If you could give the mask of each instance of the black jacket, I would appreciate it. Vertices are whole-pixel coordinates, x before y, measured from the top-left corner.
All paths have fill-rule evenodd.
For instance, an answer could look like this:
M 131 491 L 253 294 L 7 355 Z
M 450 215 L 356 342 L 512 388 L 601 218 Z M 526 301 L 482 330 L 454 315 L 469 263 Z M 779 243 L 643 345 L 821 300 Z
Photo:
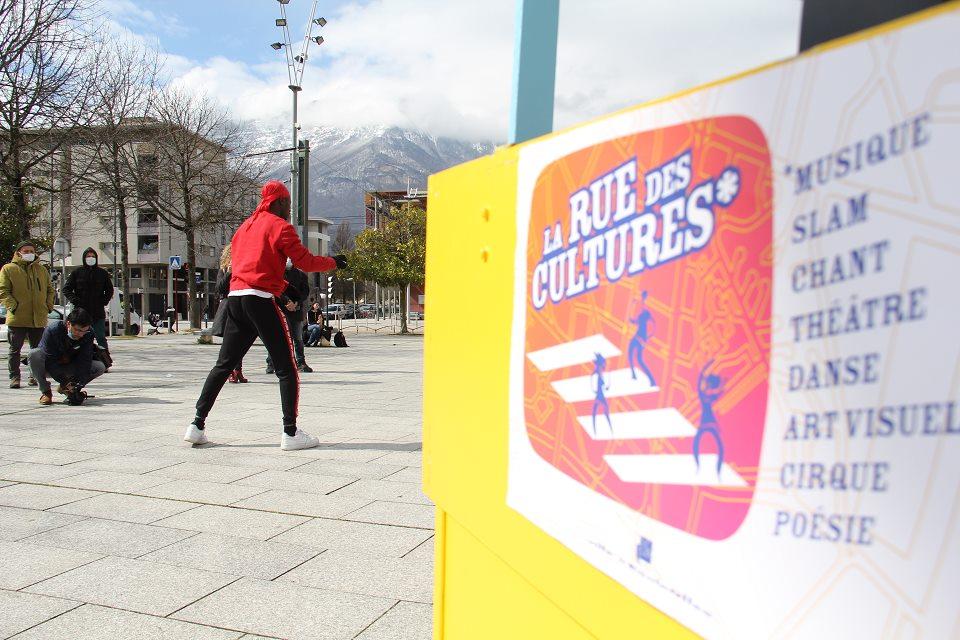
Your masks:
M 94 332 L 90 331 L 79 340 L 70 340 L 65 322 L 59 321 L 45 327 L 41 341 L 38 347 L 44 352 L 46 369 L 60 382 L 65 382 L 54 375 L 61 369 L 68 365 L 73 368 L 74 380 L 78 387 L 83 387 L 89 380 L 93 355 Z
M 326 323 L 321 309 L 316 311 L 310 307 L 307 312 L 307 322 L 312 325 L 314 324 L 322 326 Z
M 227 298 L 229 293 L 231 276 L 232 274 L 230 270 L 223 270 L 221 269 L 218 274 L 216 285 L 216 289 L 219 297 L 219 301 L 217 310 L 213 320 L 212 330 L 213 335 L 220 336 L 224 335 L 227 307 Z
M 63 290 L 65 297 L 77 308 L 83 308 L 89 313 L 94 321 L 106 319 L 105 307 L 111 299 L 114 291 L 110 276 L 107 271 L 96 265 L 92 267 L 88 266 L 85 264 L 70 273 Z M 98 259 L 96 251 L 88 247 L 84 252 L 84 255 L 92 251 Z
M 302 320 L 304 317 L 304 307 L 309 297 L 310 289 L 308 278 L 306 273 L 295 267 L 285 270 L 284 277 L 287 283 L 286 289 L 279 299 L 279 304 L 288 317 L 292 319 Z M 287 310 L 285 305 L 289 301 L 297 302 L 299 306 L 295 311 L 291 311 Z

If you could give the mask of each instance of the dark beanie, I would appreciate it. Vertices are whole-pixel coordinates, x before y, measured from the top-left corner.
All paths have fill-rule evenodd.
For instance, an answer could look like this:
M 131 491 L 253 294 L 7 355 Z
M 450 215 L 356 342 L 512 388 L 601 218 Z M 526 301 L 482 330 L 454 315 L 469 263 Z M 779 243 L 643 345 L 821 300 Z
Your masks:
M 36 245 L 33 241 L 27 240 L 21 242 L 16 246 L 15 251 L 21 251 L 19 250 L 26 246 L 31 246 L 36 247 Z

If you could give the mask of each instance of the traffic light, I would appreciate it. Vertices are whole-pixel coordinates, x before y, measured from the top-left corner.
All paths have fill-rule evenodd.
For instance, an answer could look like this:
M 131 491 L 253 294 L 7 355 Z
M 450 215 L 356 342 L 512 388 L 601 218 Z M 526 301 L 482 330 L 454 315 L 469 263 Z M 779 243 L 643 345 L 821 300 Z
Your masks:
M 327 279 L 327 293 L 328 295 L 332 294 L 333 288 L 333 276 L 328 276 Z

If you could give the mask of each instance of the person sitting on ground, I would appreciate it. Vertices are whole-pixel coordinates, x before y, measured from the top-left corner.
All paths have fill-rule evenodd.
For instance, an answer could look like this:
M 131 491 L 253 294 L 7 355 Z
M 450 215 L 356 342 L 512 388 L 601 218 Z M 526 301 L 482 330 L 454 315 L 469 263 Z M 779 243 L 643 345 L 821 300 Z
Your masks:
M 322 313 L 320 302 L 314 302 L 307 313 L 307 339 L 305 343 L 307 347 L 314 347 L 318 346 L 322 334 L 322 330 L 324 323 L 324 317 Z
M 34 377 L 37 381 L 41 392 L 39 401 L 41 405 L 52 405 L 51 385 L 47 379 L 47 373 L 59 383 L 58 392 L 67 396 L 69 404 L 81 404 L 87 396 L 83 389 L 91 381 L 105 372 L 105 366 L 101 361 L 93 358 L 94 350 L 94 334 L 90 331 L 93 320 L 90 314 L 82 308 L 74 308 L 64 321 L 58 321 L 47 326 L 38 347 L 31 350 L 28 359 Z

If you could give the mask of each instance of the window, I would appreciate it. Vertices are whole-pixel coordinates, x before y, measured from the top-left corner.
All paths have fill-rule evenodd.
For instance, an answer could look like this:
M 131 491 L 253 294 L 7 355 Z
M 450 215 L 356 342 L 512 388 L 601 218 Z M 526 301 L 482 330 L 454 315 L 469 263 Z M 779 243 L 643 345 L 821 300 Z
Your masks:
M 133 279 L 139 279 L 142 277 L 141 274 L 141 269 L 132 267 L 130 269 L 130 278 Z
M 138 251 L 142 253 L 150 253 L 158 251 L 159 245 L 159 237 L 156 235 L 140 235 L 138 238 Z
M 152 209 L 138 210 L 138 224 L 144 225 L 147 224 L 157 224 L 159 220 L 157 211 Z

